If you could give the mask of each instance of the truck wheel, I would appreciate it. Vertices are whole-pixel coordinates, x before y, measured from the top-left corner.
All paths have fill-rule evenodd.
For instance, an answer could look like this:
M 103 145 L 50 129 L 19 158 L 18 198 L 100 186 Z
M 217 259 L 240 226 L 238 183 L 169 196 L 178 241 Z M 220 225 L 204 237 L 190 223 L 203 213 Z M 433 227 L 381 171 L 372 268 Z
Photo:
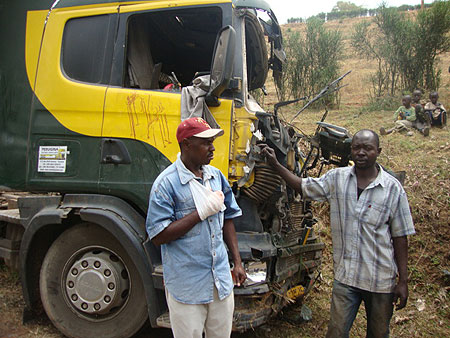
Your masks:
M 147 319 L 148 315 L 143 285 L 137 269 L 126 252 L 116 239 L 109 233 L 95 224 L 83 223 L 70 228 L 60 235 L 52 245 L 45 256 L 40 273 L 40 295 L 46 313 L 55 326 L 65 335 L 71 337 L 130 337 L 139 330 Z

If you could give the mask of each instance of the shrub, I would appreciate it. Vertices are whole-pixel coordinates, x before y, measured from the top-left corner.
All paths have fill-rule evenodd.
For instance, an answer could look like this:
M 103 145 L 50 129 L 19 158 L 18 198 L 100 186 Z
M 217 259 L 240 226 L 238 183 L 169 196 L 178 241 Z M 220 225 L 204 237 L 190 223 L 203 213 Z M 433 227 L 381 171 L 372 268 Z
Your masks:
M 371 78 L 372 88 L 371 93 L 373 97 L 381 97 L 387 95 L 393 96 L 401 90 L 407 90 L 411 91 L 417 88 L 424 88 L 428 90 L 437 90 L 440 83 L 440 73 L 435 66 L 437 55 L 450 50 L 450 42 L 447 35 L 450 30 L 450 2 L 437 1 L 430 8 L 420 11 L 415 21 L 406 17 L 394 8 L 379 7 L 377 16 L 370 22 L 362 22 L 356 25 L 352 37 L 352 45 L 357 54 L 368 59 L 376 60 L 377 64 L 376 72 Z
M 327 84 L 339 76 L 339 61 L 341 58 L 341 46 L 342 38 L 340 32 L 325 29 L 322 20 L 314 18 L 307 21 L 305 34 L 295 32 L 287 35 L 285 41 L 285 47 L 287 58 L 286 64 L 284 65 L 282 81 L 277 89 L 278 100 L 283 101 L 292 98 L 298 98 L 304 96 L 311 96 L 315 94 Z M 327 104 L 337 103 L 337 98 L 335 94 L 324 98 L 324 102 Z

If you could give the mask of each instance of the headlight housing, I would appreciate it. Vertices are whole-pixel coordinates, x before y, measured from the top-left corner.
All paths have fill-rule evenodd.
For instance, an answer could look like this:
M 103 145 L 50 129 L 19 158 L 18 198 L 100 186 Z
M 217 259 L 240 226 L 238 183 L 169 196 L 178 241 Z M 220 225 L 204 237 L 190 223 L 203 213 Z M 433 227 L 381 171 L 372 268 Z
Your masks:
M 247 278 L 244 284 L 247 286 L 253 285 L 265 282 L 267 275 L 267 264 L 266 262 L 256 261 L 247 261 L 249 262 L 244 262 L 244 266 L 247 276 Z

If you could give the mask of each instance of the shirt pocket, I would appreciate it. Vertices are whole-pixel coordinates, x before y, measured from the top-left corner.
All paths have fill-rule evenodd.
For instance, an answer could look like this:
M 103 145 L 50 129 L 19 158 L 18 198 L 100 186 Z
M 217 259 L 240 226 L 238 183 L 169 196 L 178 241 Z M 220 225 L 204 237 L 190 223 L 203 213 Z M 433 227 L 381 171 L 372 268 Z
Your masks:
M 388 222 L 389 216 L 389 212 L 388 208 L 382 205 L 376 203 L 370 202 L 366 205 L 365 217 L 363 218 L 365 222 L 375 227 L 379 227 L 384 225 Z
M 188 232 L 179 238 L 187 238 L 197 236 L 200 234 L 201 230 L 201 226 L 202 222 L 199 222 L 191 229 Z M 187 207 L 183 209 L 180 209 L 175 212 L 176 219 L 178 220 L 190 214 L 194 211 L 196 210 L 194 205 L 193 207 Z

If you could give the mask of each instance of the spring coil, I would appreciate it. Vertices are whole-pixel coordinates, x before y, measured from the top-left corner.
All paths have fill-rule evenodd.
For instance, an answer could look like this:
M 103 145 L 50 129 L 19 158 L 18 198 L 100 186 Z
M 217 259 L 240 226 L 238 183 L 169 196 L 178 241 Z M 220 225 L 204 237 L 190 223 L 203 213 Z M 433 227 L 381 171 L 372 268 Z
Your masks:
M 250 187 L 246 188 L 242 188 L 242 193 L 247 196 L 260 203 L 265 202 L 274 192 L 280 185 L 281 179 L 270 166 L 260 164 L 255 166 L 254 170 L 255 170 L 254 182 Z

